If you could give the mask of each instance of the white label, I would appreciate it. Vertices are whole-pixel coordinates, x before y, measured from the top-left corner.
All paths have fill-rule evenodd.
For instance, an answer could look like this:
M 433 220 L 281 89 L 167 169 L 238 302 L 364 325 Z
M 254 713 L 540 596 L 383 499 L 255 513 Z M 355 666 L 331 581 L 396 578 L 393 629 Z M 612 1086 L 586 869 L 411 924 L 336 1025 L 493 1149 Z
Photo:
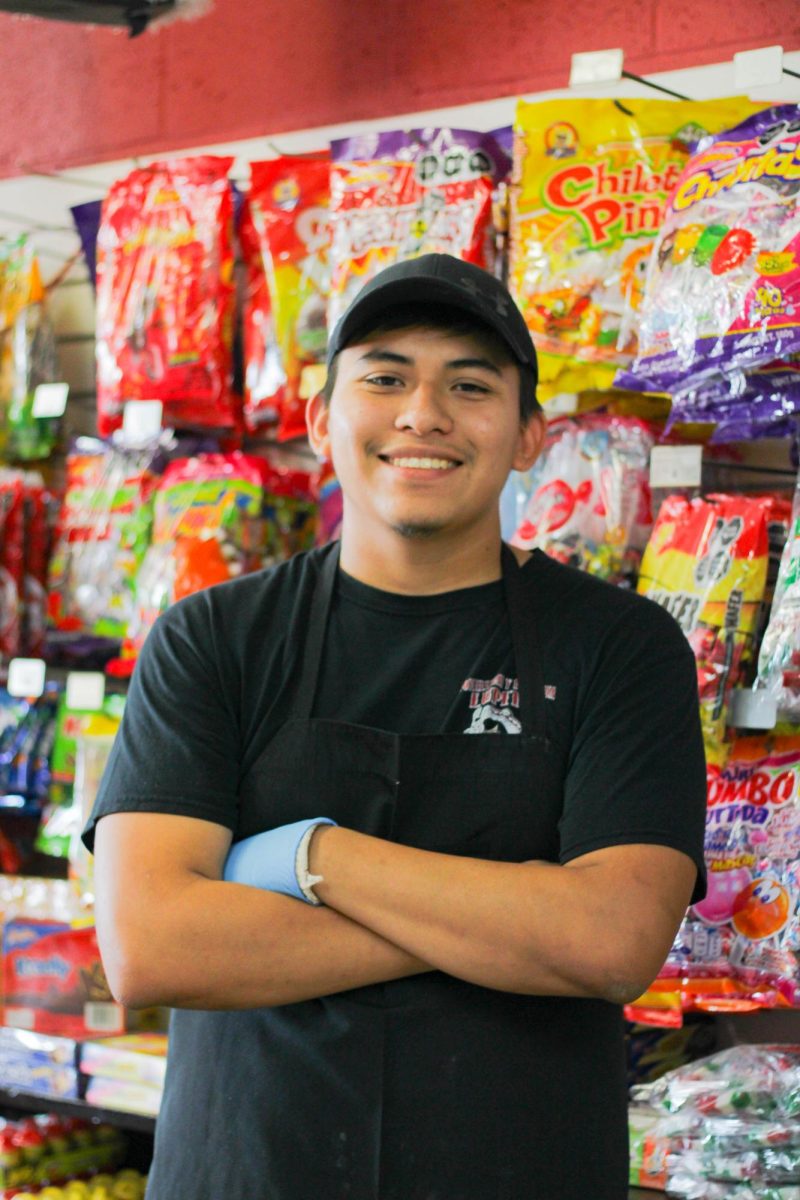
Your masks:
M 143 444 L 158 437 L 162 427 L 163 405 L 161 401 L 153 400 L 145 401 L 129 401 L 124 405 L 123 418 L 123 441 L 128 445 L 134 446 Z
M 591 83 L 604 83 L 617 82 L 621 79 L 624 57 L 623 49 L 620 48 L 602 51 L 575 53 L 571 56 L 570 86 Z
M 66 705 L 68 709 L 80 711 L 98 711 L 102 706 L 105 694 L 105 679 L 102 673 L 73 671 L 68 674 L 66 684 Z
M 728 721 L 734 728 L 770 730 L 777 723 L 777 706 L 774 698 L 763 691 L 749 691 L 745 689 L 734 689 L 731 693 Z
M 577 413 L 578 402 L 578 398 L 576 394 L 572 393 L 557 393 L 544 403 L 544 408 L 547 415 L 570 415 Z
M 124 1032 L 123 1008 L 112 1002 L 86 1002 L 84 1006 L 84 1022 L 88 1030 L 106 1033 Z
M 7 689 L 11 696 L 22 698 L 33 698 L 41 696 L 44 690 L 46 671 L 46 663 L 40 659 L 33 659 L 15 658 L 9 662 Z
M 66 383 L 48 383 L 39 385 L 35 388 L 32 405 L 32 414 L 34 418 L 57 418 L 62 416 L 65 411 L 70 386 Z
M 702 459 L 703 447 L 699 445 L 685 446 L 657 446 L 652 449 L 650 460 L 650 487 L 655 488 L 700 487 L 702 477 Z
M 783 48 L 779 46 L 771 46 L 753 50 L 736 53 L 733 60 L 734 70 L 734 88 L 746 90 L 755 87 L 779 84 L 783 78 Z
M 27 1008 L 6 1007 L 4 1011 L 4 1023 L 11 1027 L 32 1030 L 35 1024 L 35 1015 L 33 1009 Z

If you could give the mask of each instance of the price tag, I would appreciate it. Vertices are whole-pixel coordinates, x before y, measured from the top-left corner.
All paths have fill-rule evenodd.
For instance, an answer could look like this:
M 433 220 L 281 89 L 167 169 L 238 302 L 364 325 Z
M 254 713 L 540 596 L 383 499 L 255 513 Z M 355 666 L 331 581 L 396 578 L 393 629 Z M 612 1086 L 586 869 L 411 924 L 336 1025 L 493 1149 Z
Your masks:
M 651 452 L 650 463 L 650 488 L 700 487 L 701 483 L 703 447 L 699 445 L 685 446 L 655 446 Z
M 758 86 L 773 86 L 783 81 L 783 47 L 776 45 L 736 53 L 733 58 L 734 74 L 734 87 L 745 91 Z
M 773 728 L 777 721 L 777 707 L 775 699 L 763 691 L 750 691 L 746 689 L 734 689 L 731 693 L 728 721 L 733 728 L 769 730 Z
M 83 711 L 98 711 L 102 706 L 105 694 L 105 676 L 99 672 L 93 672 L 73 671 L 68 674 L 66 684 L 66 705 L 70 710 Z
M 34 659 L 16 658 L 9 661 L 7 688 L 10 695 L 20 698 L 33 698 L 41 696 L 44 690 L 46 673 L 46 665 L 43 659 Z
M 603 51 L 572 53 L 569 85 L 575 85 L 617 82 L 621 79 L 624 59 L 623 50 L 620 48 Z
M 545 415 L 571 415 L 576 413 L 578 399 L 576 394 L 572 393 L 557 393 L 544 404 Z
M 62 416 L 65 412 L 69 389 L 69 385 L 65 382 L 40 384 L 35 388 L 32 405 L 32 414 L 34 418 L 57 418 Z
M 141 445 L 157 438 L 162 428 L 163 405 L 161 401 L 153 400 L 145 401 L 129 401 L 124 405 L 122 434 L 124 443 L 131 446 Z

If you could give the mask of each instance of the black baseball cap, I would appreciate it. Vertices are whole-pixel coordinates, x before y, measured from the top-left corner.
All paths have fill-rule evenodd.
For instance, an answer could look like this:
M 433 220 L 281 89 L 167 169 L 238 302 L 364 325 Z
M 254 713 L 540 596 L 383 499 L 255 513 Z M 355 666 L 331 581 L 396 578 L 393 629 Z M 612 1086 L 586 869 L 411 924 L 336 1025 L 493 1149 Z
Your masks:
M 526 368 L 534 396 L 538 377 L 536 352 L 527 326 L 519 309 L 505 286 L 487 271 L 448 254 L 431 253 L 395 263 L 377 274 L 358 292 L 334 328 L 328 342 L 327 363 L 329 370 L 335 356 L 349 344 L 355 335 L 366 333 L 388 310 L 417 303 L 427 305 L 442 304 L 462 311 L 477 319 L 496 333 L 506 345 L 517 362 Z

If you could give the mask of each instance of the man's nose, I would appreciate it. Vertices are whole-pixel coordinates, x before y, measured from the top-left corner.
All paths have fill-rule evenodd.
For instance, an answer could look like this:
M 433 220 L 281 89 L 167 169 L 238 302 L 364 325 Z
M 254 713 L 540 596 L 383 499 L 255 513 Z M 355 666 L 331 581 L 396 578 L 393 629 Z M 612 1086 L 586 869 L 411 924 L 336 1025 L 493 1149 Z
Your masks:
M 422 435 L 435 431 L 446 432 L 452 428 L 452 420 L 446 400 L 435 384 L 421 381 L 405 397 L 397 416 L 395 424 L 398 429 L 405 428 Z

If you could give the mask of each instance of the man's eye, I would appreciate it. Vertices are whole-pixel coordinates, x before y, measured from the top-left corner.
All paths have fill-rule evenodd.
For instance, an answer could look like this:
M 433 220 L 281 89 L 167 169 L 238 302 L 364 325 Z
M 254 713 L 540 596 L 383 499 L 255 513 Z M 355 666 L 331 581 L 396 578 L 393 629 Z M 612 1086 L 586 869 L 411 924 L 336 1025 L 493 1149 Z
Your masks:
M 490 390 L 486 385 L 473 381 L 458 381 L 455 386 L 460 391 L 466 392 L 471 394 L 480 395 L 488 394 Z
M 384 374 L 373 374 L 365 378 L 365 382 L 382 387 L 401 386 L 403 381 L 396 376 Z

